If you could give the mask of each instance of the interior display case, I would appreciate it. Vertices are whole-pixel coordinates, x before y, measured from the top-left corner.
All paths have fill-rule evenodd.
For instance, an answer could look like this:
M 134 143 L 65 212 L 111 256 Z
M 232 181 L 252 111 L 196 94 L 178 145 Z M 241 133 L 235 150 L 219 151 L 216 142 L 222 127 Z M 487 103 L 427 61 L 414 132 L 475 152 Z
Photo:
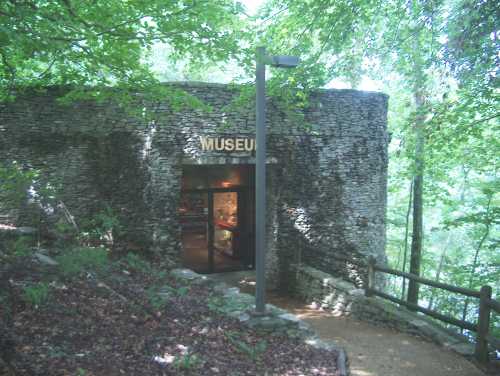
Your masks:
M 180 220 L 183 252 L 182 259 L 184 265 L 198 272 L 207 273 L 253 269 L 254 265 L 254 206 L 253 202 L 254 190 L 249 184 L 254 181 L 254 166 L 242 165 L 240 166 L 213 166 L 200 168 L 199 166 L 186 166 L 183 172 L 182 193 L 178 211 Z
M 230 257 L 238 257 L 238 212 L 238 192 L 223 192 L 221 193 L 214 193 L 214 246 L 217 251 L 221 252 Z

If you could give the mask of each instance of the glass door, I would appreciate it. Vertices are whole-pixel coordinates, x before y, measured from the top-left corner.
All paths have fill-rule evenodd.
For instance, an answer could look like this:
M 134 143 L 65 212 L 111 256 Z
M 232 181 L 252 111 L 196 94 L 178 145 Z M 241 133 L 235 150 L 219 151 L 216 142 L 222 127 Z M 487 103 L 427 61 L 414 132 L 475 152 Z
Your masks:
M 214 249 L 217 253 L 219 267 L 231 266 L 233 260 L 239 259 L 239 235 L 240 231 L 238 217 L 238 192 L 215 192 L 213 196 Z
M 252 232 L 249 226 L 252 226 L 252 222 L 249 218 L 254 216 L 252 206 L 247 196 L 252 193 L 247 189 L 242 188 L 235 190 L 213 191 L 213 214 L 212 218 L 213 226 L 213 264 L 215 272 L 236 271 L 254 269 L 254 262 L 253 258 L 254 252 L 253 243 L 251 237 Z
M 253 220 L 254 216 L 252 203 L 248 196 L 254 191 L 242 188 L 212 188 L 214 189 L 193 190 L 183 192 L 179 212 L 182 231 L 182 242 L 183 246 L 182 261 L 185 266 L 197 272 L 204 273 L 235 271 L 253 269 L 254 265 Z

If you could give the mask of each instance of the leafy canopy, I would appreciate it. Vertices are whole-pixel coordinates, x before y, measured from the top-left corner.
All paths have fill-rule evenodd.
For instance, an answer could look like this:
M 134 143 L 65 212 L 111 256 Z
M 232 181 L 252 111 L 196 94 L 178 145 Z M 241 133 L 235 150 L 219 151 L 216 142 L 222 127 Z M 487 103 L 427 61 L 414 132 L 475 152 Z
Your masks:
M 150 86 L 157 81 L 144 61 L 145 55 L 157 41 L 170 45 L 174 53 L 170 58 L 183 58 L 193 61 L 220 61 L 236 57 L 240 53 L 238 42 L 243 36 L 240 14 L 242 8 L 240 4 L 230 0 L 214 0 L 208 1 L 182 0 L 104 0 L 87 1 L 83 0 L 5 0 L 0 2 L 0 99 L 6 97 L 16 90 L 26 87 L 56 85 L 70 85 L 75 88 L 86 86 L 99 87 L 111 86 L 125 88 Z

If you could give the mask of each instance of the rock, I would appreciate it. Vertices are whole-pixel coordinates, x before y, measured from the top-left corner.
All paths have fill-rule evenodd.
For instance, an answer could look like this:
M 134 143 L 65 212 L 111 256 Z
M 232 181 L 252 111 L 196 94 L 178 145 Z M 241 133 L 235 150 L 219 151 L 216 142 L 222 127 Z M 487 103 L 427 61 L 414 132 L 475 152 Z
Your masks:
M 244 323 L 249 327 L 255 329 L 260 329 L 266 331 L 282 331 L 288 329 L 289 325 L 290 325 L 288 321 L 281 319 L 277 317 L 267 316 L 254 316 Z
M 285 313 L 280 315 L 279 314 L 279 318 L 284 319 L 282 320 L 287 320 L 297 324 L 298 325 L 301 320 L 296 316 L 290 313 Z
M 16 232 L 20 235 L 33 235 L 37 233 L 37 229 L 33 227 L 29 227 L 26 226 L 22 227 L 18 227 L 16 230 Z
M 218 282 L 214 287 L 214 291 L 218 292 L 222 292 L 222 293 L 229 288 L 229 284 L 228 286 L 225 282 Z
M 305 340 L 305 344 L 306 343 L 317 349 L 322 349 L 330 351 L 337 351 L 338 347 L 332 342 L 323 340 L 316 336 L 314 336 Z
M 245 322 L 249 320 L 250 319 L 250 315 L 246 313 L 241 313 L 243 314 L 239 315 L 238 320 L 241 322 Z
M 232 287 L 225 289 L 223 293 L 225 297 L 226 296 L 233 296 L 239 294 L 240 292 L 239 288 L 235 287 Z
M 40 252 L 35 252 L 33 256 L 39 262 L 46 265 L 53 266 L 57 266 L 58 264 L 58 262 L 52 258 Z
M 250 319 L 250 315 L 248 313 L 238 310 L 237 311 L 233 311 L 228 314 L 228 316 L 239 320 L 241 322 L 245 322 L 249 320 Z
M 199 274 L 189 269 L 173 269 L 170 274 L 175 278 L 182 281 L 187 282 L 204 283 L 208 281 L 207 277 Z
M 19 235 L 31 235 L 36 234 L 37 230 L 37 229 L 33 227 L 23 226 L 19 227 L 3 225 L 1 226 L 0 227 L 0 232 L 8 234 Z
M 464 356 L 473 356 L 475 351 L 474 345 L 470 343 L 458 343 L 448 346 L 444 346 L 455 352 Z

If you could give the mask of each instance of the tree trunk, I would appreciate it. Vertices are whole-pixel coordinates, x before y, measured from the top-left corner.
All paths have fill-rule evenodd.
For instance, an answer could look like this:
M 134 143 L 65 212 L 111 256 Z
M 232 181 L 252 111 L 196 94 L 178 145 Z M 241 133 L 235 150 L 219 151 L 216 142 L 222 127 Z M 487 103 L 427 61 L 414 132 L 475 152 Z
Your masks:
M 411 211 L 413 194 L 413 179 L 410 184 L 409 192 L 409 196 L 408 207 L 406 215 L 405 233 L 404 248 L 403 260 L 402 271 L 404 272 L 406 271 L 407 257 L 408 246 L 409 224 L 409 219 Z M 403 300 L 405 299 L 406 285 L 406 278 L 403 277 L 402 284 L 402 292 L 401 299 Z
M 413 221 L 410 266 L 410 273 L 420 276 L 423 235 L 423 183 L 424 161 L 424 133 L 423 129 L 424 121 L 424 116 L 422 112 L 424 101 L 424 96 L 422 92 L 422 86 L 423 84 L 421 79 L 416 79 L 415 92 L 414 96 L 417 114 L 415 120 L 415 169 L 413 193 Z M 409 280 L 408 289 L 408 297 L 407 301 L 414 304 L 418 304 L 419 286 L 417 282 Z M 422 77 L 421 68 L 417 68 L 416 75 Z

